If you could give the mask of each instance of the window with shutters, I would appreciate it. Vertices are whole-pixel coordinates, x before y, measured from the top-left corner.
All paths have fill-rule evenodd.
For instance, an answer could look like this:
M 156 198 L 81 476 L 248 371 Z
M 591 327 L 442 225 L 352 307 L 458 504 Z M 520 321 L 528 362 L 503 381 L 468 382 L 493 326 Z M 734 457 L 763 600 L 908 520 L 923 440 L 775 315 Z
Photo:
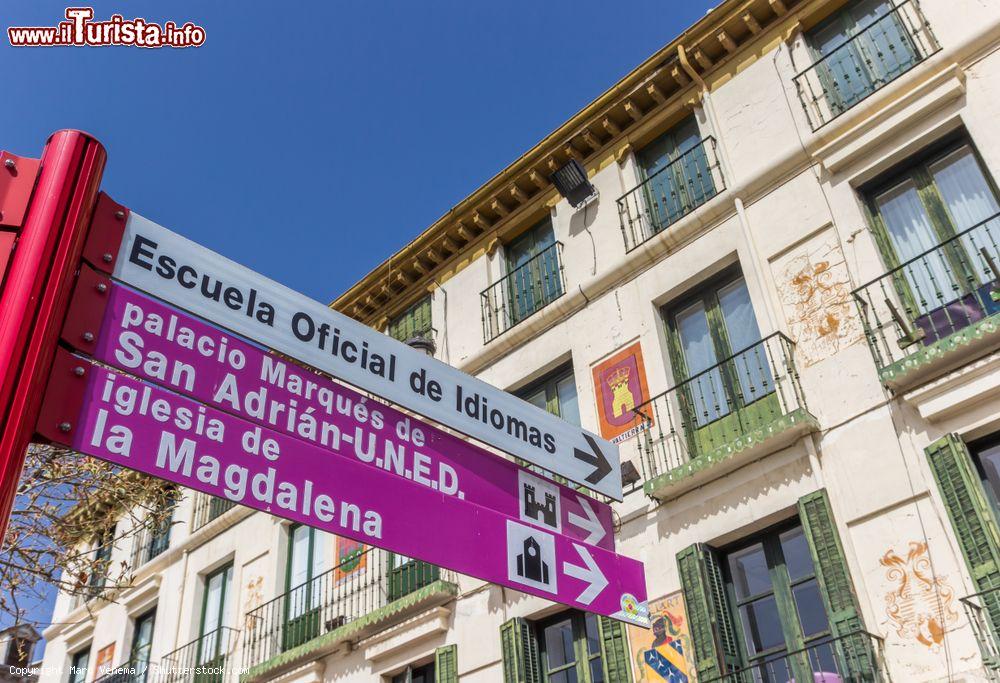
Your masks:
M 872 680 L 882 672 L 877 654 L 882 644 L 864 629 L 846 558 L 831 512 L 828 495 L 823 488 L 798 500 L 799 516 L 720 550 L 696 543 L 676 555 L 689 620 L 698 678 L 704 681 L 732 681 Z
M 772 530 L 726 553 L 724 567 L 728 593 L 731 597 L 734 622 L 739 633 L 744 663 L 752 667 L 765 660 L 774 660 L 768 671 L 775 679 L 784 681 L 793 678 L 792 663 L 781 655 L 807 647 L 821 671 L 837 671 L 832 648 L 829 644 L 830 628 L 807 541 L 801 525 L 797 522 Z
M 431 296 L 427 295 L 409 307 L 390 321 L 388 327 L 388 334 L 399 341 L 404 342 L 415 337 L 429 338 L 433 336 L 431 300 Z
M 1000 520 L 1000 433 L 997 433 L 970 444 L 970 452 L 985 493 L 995 517 Z
M 628 647 L 623 625 L 606 617 L 570 609 L 544 620 L 532 622 L 521 619 L 514 619 L 504 624 L 501 630 L 502 657 L 505 683 L 628 683 L 632 680 L 629 663 Z
M 435 683 L 435 663 L 431 662 L 420 666 L 409 666 L 403 671 L 395 675 L 390 679 L 391 683 Z
M 957 434 L 948 434 L 925 449 L 944 505 L 976 591 L 961 600 L 980 648 L 984 663 L 989 669 L 1000 670 L 1000 577 L 1000 528 L 997 515 L 997 485 L 998 435 L 972 444 L 971 450 Z

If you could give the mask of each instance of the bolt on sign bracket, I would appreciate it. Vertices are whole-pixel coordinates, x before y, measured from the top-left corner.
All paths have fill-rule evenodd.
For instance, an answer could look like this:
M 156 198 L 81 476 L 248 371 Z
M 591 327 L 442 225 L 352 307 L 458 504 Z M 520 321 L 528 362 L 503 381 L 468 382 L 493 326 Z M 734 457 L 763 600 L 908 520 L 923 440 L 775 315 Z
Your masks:
M 17 156 L 5 151 L 0 151 L 0 226 L 18 228 L 22 225 L 38 173 L 40 161 L 36 159 Z

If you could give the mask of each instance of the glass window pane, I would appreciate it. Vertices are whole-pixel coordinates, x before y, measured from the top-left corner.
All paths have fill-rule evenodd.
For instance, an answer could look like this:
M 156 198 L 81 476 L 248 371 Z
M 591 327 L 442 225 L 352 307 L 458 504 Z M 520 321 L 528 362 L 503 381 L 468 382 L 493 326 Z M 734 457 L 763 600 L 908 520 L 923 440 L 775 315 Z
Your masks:
M 579 425 L 580 423 L 577 392 L 575 381 L 575 377 L 571 374 L 558 382 L 556 388 L 559 404 L 560 417 L 574 424 Z
M 590 669 L 591 683 L 604 683 L 605 680 L 603 672 L 602 662 L 600 657 L 590 660 Z
M 720 370 L 716 366 L 718 362 L 713 341 L 709 329 L 708 320 L 703 304 L 699 302 L 675 314 L 675 323 L 687 372 L 687 377 L 693 379 L 687 383 L 687 393 L 692 404 L 689 409 L 698 425 L 701 426 L 729 413 L 729 399 L 723 386 Z M 710 368 L 714 369 L 697 377 L 693 376 Z M 680 382 L 683 377 L 674 377 Z
M 75 654 L 72 659 L 70 675 L 69 679 L 70 683 L 84 683 L 88 672 L 89 664 L 89 650 L 85 650 Z
M 829 628 L 827 617 L 817 581 L 814 579 L 793 588 L 793 595 L 803 634 L 807 638 L 826 632 Z
M 546 654 L 546 664 L 549 670 L 557 668 L 576 661 L 573 644 L 573 631 L 571 619 L 566 619 L 545 627 L 543 634 L 544 643 Z
M 575 667 L 573 667 L 548 676 L 549 683 L 578 683 L 578 678 Z
M 762 544 L 758 543 L 729 555 L 730 569 L 737 597 L 741 599 L 770 592 L 772 591 L 772 582 L 768 569 Z
M 960 232 L 973 226 L 996 214 L 1000 209 L 996 199 L 972 151 L 968 146 L 965 146 L 930 166 L 935 183 L 955 223 L 956 232 Z
M 984 477 L 984 486 L 995 511 L 1000 519 L 1000 476 L 1000 444 L 979 451 L 977 455 Z
M 940 250 L 923 255 L 938 245 L 940 240 L 934 230 L 925 208 L 918 195 L 915 182 L 908 180 L 875 198 L 887 232 L 900 263 L 906 263 L 902 272 L 907 281 L 918 313 L 925 313 L 953 299 L 959 287 L 952 275 L 951 268 Z
M 746 647 L 749 653 L 755 655 L 767 650 L 784 646 L 785 640 L 780 616 L 774 595 L 751 602 L 740 607 L 740 614 Z
M 736 352 L 746 348 L 760 341 L 760 334 L 745 280 L 740 279 L 720 289 L 718 293 L 719 303 L 726 326 L 732 352 Z
M 807 540 L 801 527 L 797 527 L 781 534 L 780 539 L 784 560 L 789 577 L 793 582 L 814 574 L 814 568 Z
M 730 353 L 739 353 L 732 359 L 732 367 L 739 380 L 744 403 L 749 403 L 770 393 L 773 389 L 773 382 L 766 351 L 759 343 L 761 339 L 754 312 L 745 281 L 742 278 L 718 290 L 718 299 L 730 346 Z
M 592 613 L 586 613 L 585 618 L 585 626 L 587 642 L 587 650 L 589 656 L 600 652 L 600 641 L 597 617 Z

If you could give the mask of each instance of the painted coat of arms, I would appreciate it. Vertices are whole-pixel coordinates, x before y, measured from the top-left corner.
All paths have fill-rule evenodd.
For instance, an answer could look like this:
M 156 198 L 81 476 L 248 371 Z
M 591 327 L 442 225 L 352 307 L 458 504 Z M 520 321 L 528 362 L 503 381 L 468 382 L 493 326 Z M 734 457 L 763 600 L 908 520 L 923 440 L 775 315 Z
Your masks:
M 885 596 L 886 614 L 892 621 L 897 634 L 903 638 L 911 638 L 936 652 L 941 646 L 946 629 L 958 621 L 959 616 L 954 604 L 954 591 L 943 576 L 933 576 L 926 542 L 910 542 L 906 558 L 902 557 L 891 548 L 880 559 L 880 564 L 886 567 L 886 578 L 895 585 Z

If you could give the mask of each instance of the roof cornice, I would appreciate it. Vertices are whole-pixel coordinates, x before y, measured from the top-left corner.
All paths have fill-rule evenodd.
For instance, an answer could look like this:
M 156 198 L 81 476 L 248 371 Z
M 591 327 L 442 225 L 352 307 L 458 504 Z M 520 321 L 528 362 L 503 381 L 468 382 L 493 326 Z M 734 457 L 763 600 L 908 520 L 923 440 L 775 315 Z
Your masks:
M 466 256 L 494 242 L 500 234 L 533 218 L 557 196 L 548 176 L 572 157 L 592 171 L 610 156 L 620 159 L 639 131 L 648 130 L 651 118 L 662 119 L 666 110 L 683 106 L 711 86 L 711 75 L 749 53 L 764 35 L 774 35 L 776 27 L 795 22 L 789 8 L 807 3 L 803 0 L 726 0 L 666 45 L 503 170 L 496 174 L 330 304 L 334 308 L 369 325 L 382 322 L 434 287 L 439 275 L 451 269 Z

